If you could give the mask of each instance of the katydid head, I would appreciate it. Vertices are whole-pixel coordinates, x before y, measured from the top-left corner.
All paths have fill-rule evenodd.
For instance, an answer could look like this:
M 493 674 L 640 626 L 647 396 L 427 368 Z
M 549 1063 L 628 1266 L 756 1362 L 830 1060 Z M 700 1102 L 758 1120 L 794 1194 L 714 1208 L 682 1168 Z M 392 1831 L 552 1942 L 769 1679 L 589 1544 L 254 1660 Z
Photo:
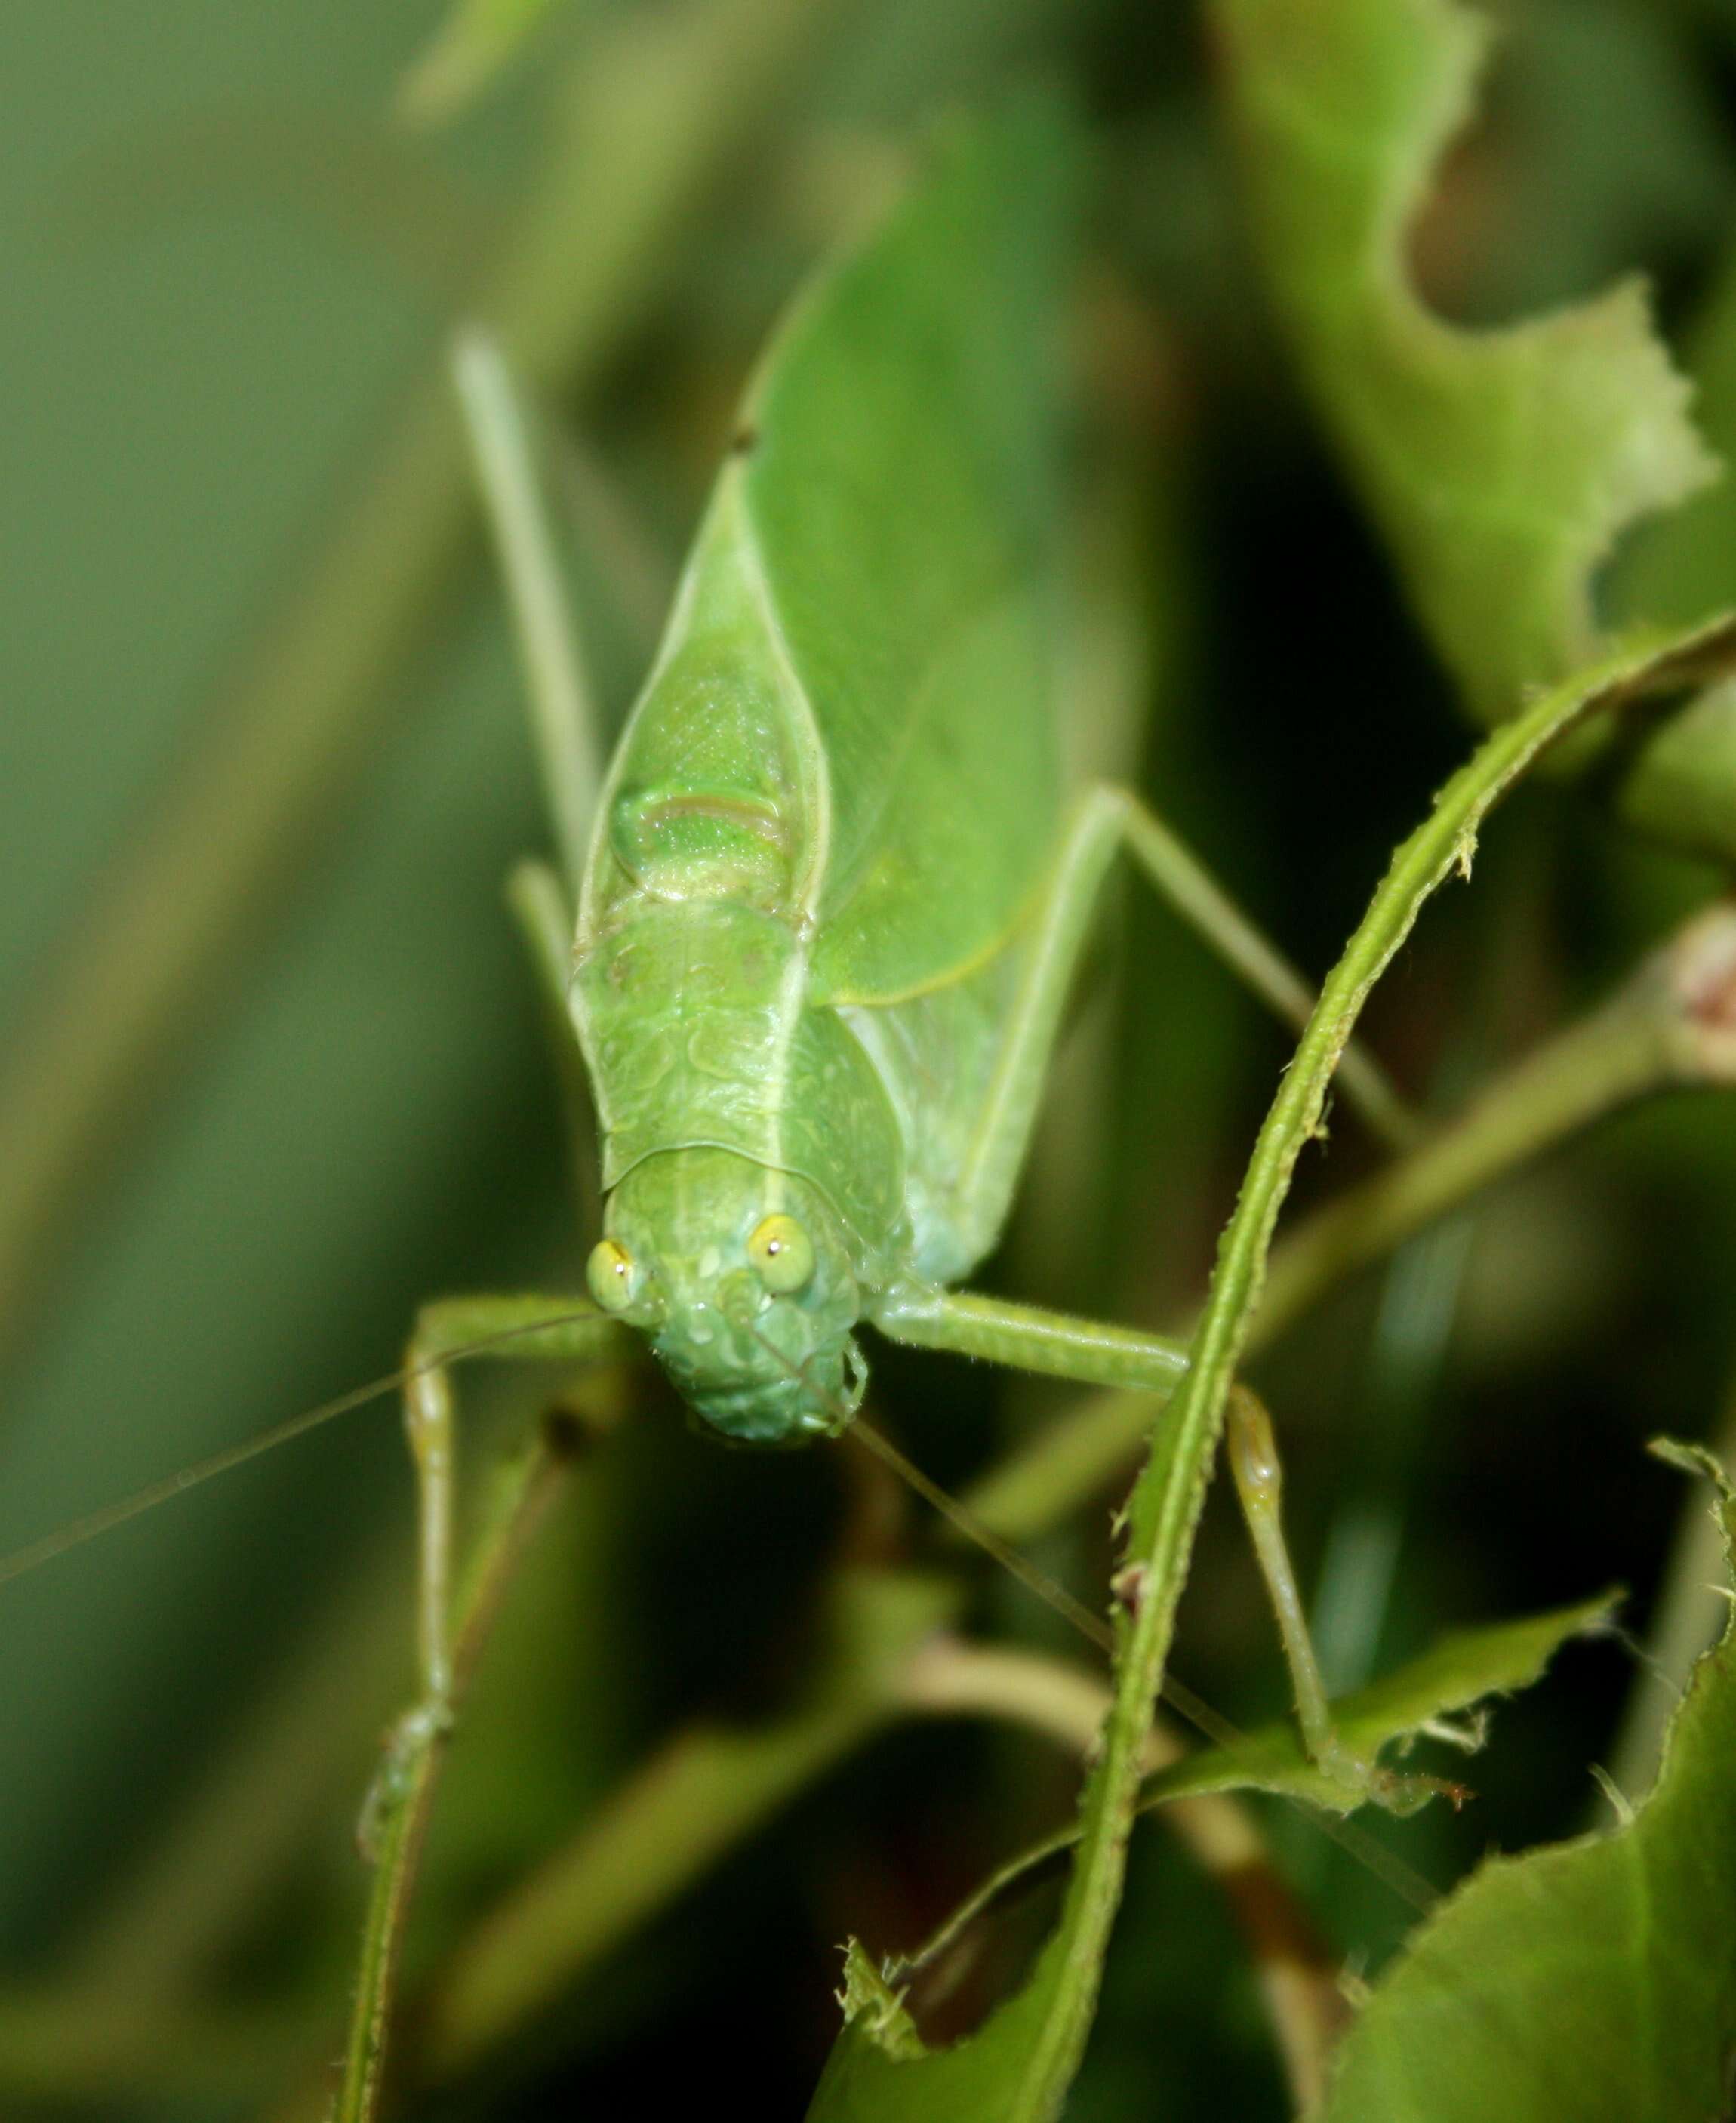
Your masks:
M 605 1235 L 592 1253 L 587 1280 L 599 1305 L 644 1332 L 671 1381 L 701 1420 L 732 1441 L 763 1445 L 793 1445 L 839 1431 L 858 1406 L 866 1373 L 850 1332 L 860 1315 L 860 1296 L 839 1217 L 811 1183 L 719 1148 L 695 1147 L 658 1153 L 629 1169 L 608 1197 Z

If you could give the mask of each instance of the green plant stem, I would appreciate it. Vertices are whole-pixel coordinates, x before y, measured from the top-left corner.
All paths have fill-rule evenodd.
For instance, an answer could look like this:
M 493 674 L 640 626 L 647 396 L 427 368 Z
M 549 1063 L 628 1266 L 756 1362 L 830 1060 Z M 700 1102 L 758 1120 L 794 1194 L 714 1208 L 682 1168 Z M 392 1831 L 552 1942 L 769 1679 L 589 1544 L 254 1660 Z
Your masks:
M 1428 1141 L 1313 1215 L 1273 1251 L 1258 1313 L 1248 1328 L 1247 1353 L 1263 1348 L 1343 1282 L 1487 1186 L 1635 1099 L 1679 1086 L 1729 1085 L 1736 1078 L 1736 912 L 1723 902 L 1694 918 L 1642 963 L 1608 1000 L 1514 1066 Z M 1022 1540 L 1058 1521 L 1097 1492 L 1137 1448 L 1153 1418 L 1152 1395 L 1114 1392 L 1093 1398 L 1002 1463 L 965 1494 L 966 1507 L 1004 1538 Z
M 1298 2114 L 1322 2097 L 1330 2050 L 1348 2013 L 1336 1978 L 1336 1956 L 1272 1864 L 1250 1810 L 1221 1795 L 1174 1802 L 1166 1819 L 1201 1867 L 1221 1887 L 1247 1941 Z M 943 1634 L 922 1647 L 911 1661 L 905 1690 L 910 1708 L 942 1717 L 977 1712 L 1037 1731 L 1089 1758 L 1111 1699 L 1100 1675 L 1048 1655 L 976 1643 Z M 913 1959 L 900 1963 L 896 1975 L 934 1960 L 998 1895 L 1003 1877 L 998 1872 Z M 1153 1772 L 1182 1759 L 1186 1749 L 1159 1721 L 1147 1740 L 1146 1768 Z M 1070 1838 L 1057 1844 L 1057 1854 L 1072 1847 Z
M 375 1881 L 364 1928 L 350 2027 L 334 2123 L 369 2123 L 377 2115 L 404 1931 L 444 1750 L 445 1732 L 430 1727 L 408 1759 L 393 1765 L 397 1784 L 384 1813 L 377 1851 Z M 544 1425 L 533 1447 L 506 1469 L 476 1547 L 452 1642 L 453 1705 L 459 1706 L 512 1572 L 554 1493 L 571 1452 L 564 1427 Z
M 108 1177 L 122 1130 L 202 1015 L 193 1006 L 253 924 L 274 908 L 304 843 L 331 818 L 400 702 L 391 684 L 466 547 L 476 505 L 441 348 L 408 394 L 371 474 L 290 602 L 208 715 L 180 773 L 111 861 L 91 902 L 61 942 L 33 1003 L 12 1034 L 0 1105 L 0 1350 L 14 1342 L 36 1304 L 74 1202 L 99 1170 Z M 655 296 L 674 243 L 728 160 L 752 140 L 802 43 L 830 12 L 807 0 L 693 0 L 687 7 L 630 11 L 590 40 L 558 94 L 550 147 L 475 311 L 534 388 L 582 391 L 592 385 Z
M 1081 1809 L 1083 1836 L 1060 1927 L 1032 1986 L 1041 2003 L 1020 2086 L 1018 2116 L 1035 2123 L 1056 2116 L 1077 2067 L 1093 2014 L 1104 1954 L 1120 1896 L 1130 1825 L 1137 1803 L 1144 1754 L 1224 1408 L 1258 1301 L 1275 1223 L 1302 1149 L 1318 1132 L 1333 1072 L 1369 993 L 1409 933 L 1425 899 L 1455 869 L 1467 869 L 1479 825 L 1490 808 L 1545 749 L 1594 709 L 1613 707 L 1637 691 L 1727 664 L 1736 650 L 1736 626 L 1726 622 L 1652 653 L 1621 654 L 1547 693 L 1497 732 L 1440 792 L 1430 816 L 1399 848 L 1362 921 L 1327 980 L 1254 1147 L 1238 1204 L 1223 1237 L 1207 1301 L 1191 1345 L 1190 1369 L 1175 1391 L 1130 1502 L 1123 1568 L 1138 1590 L 1116 1612 L 1116 1697 Z

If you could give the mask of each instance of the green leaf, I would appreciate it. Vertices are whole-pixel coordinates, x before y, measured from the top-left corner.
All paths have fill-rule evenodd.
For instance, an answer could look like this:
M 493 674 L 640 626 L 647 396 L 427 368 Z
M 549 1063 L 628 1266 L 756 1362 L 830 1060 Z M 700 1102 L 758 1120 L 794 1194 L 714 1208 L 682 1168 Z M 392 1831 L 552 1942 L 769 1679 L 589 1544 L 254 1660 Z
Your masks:
M 1626 527 L 1706 485 L 1717 469 L 1687 415 L 1689 389 L 1652 330 L 1645 290 L 1631 280 L 1587 302 L 1496 330 L 1459 330 L 1430 311 L 1415 292 L 1406 255 L 1406 234 L 1442 149 L 1466 120 L 1490 33 L 1484 20 L 1453 0 L 1214 0 L 1226 85 L 1266 269 L 1312 392 L 1388 544 L 1419 617 L 1479 718 L 1490 723 L 1514 712 L 1526 685 L 1553 680 L 1584 658 L 1595 644 L 1591 578 Z
M 1010 2123 L 1010 2119 L 1055 2114 L 1064 2088 L 1048 2084 L 1048 2033 L 1057 1996 L 1066 1978 L 1067 1938 L 1064 1930 L 1052 1936 L 1029 1980 L 976 2034 L 944 2050 L 927 2050 L 899 1998 L 856 1941 L 847 1948 L 845 1989 L 840 2000 L 847 2016 L 808 2113 L 808 2123 Z
M 1655 1789 L 1627 1823 L 1574 1842 L 1486 1863 L 1418 1934 L 1367 2007 L 1345 2042 L 1322 2123 L 1696 2123 L 1729 2115 L 1730 2060 L 1736 2055 L 1736 1952 L 1731 1945 L 1736 1891 L 1736 1615 L 1719 1644 L 1698 1663 L 1671 1726 Z M 1727 1556 L 1736 1552 L 1736 1494 L 1705 1455 L 1691 1464 L 1717 1478 Z
M 1626 821 L 1662 838 L 1728 860 L 1736 845 L 1736 684 L 1710 687 L 1650 738 L 1617 790 L 1617 804 Z M 1736 589 L 1736 480 L 1726 479 L 1674 512 L 1649 523 L 1625 550 L 1608 587 L 1611 607 L 1618 616 L 1642 614 L 1662 624 L 1688 620 L 1725 602 Z M 1687 366 L 1694 382 L 1698 423 L 1711 446 L 1727 457 L 1736 457 L 1736 256 L 1729 257 L 1685 344 Z
M 1430 1733 L 1473 1752 L 1483 1744 L 1486 1727 L 1481 1718 L 1453 1727 L 1447 1722 L 1493 1696 L 1533 1685 L 1562 1643 L 1607 1626 L 1620 1596 L 1612 1591 L 1566 1608 L 1473 1631 L 1454 1633 L 1397 1673 L 1332 1704 L 1336 1728 L 1347 1756 L 1373 1763 L 1385 1747 Z M 1255 1788 L 1342 1814 L 1368 1798 L 1366 1788 L 1352 1797 L 1344 1773 L 1320 1769 L 1307 1757 L 1294 1721 L 1285 1720 L 1225 1745 L 1199 1751 L 1144 1780 L 1138 1810 L 1149 1811 L 1172 1799 Z M 888 1976 L 931 1965 L 1009 1891 L 1075 1847 L 1079 1831 L 1074 1826 L 1034 1844 L 999 1868 L 957 1909 L 915 1956 L 889 1966 Z M 846 1974 L 846 2012 L 857 1999 L 882 2009 L 879 2042 L 889 2047 L 893 2038 L 883 2014 L 887 1979 L 877 1976 L 877 1991 L 867 1985 L 860 1967 L 861 1949 L 853 1943 Z M 1402 1799 L 1388 1810 L 1407 1811 L 1411 1802 Z M 1420 1788 L 1414 1803 L 1425 1803 L 1429 1793 Z
M 1387 1746 L 1423 1735 L 1429 1727 L 1464 1713 L 1490 1695 L 1508 1694 L 1536 1682 L 1555 1652 L 1568 1639 L 1607 1626 L 1620 1595 L 1607 1592 L 1573 1605 L 1494 1626 L 1449 1633 L 1417 1660 L 1332 1705 L 1339 1738 L 1350 1755 L 1370 1762 Z M 1295 1722 L 1288 1719 L 1257 1730 L 1237 1745 L 1200 1750 L 1145 1782 L 1142 1788 L 1141 1808 L 1182 1797 L 1247 1788 L 1285 1794 L 1335 1811 L 1348 1811 L 1343 1779 L 1317 1767 L 1305 1755 Z M 1473 1726 L 1459 1735 L 1467 1749 L 1481 1737 Z

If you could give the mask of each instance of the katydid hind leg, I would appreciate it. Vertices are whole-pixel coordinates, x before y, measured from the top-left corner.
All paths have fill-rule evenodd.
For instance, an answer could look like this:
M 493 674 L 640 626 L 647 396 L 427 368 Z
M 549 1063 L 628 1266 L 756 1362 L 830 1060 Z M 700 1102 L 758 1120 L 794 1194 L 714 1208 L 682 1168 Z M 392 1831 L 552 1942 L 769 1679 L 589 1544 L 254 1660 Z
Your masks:
M 1139 869 L 1258 996 L 1293 1027 L 1304 1023 L 1313 1002 L 1312 990 L 1178 839 L 1135 795 L 1111 784 L 1088 788 L 1074 804 L 1024 949 L 1023 970 L 968 1156 L 956 1185 L 955 1214 L 966 1258 L 980 1258 L 999 1234 L 1025 1161 L 1053 1048 L 1104 878 L 1117 851 L 1125 848 Z M 1382 1138 L 1396 1144 L 1415 1132 L 1402 1104 L 1373 1060 L 1352 1046 L 1341 1062 L 1339 1081 Z
M 535 426 L 498 345 L 478 326 L 461 332 L 452 349 L 453 375 L 507 589 L 525 676 L 534 743 L 562 871 L 571 897 L 578 895 L 603 772 L 602 749 L 592 677 L 577 626 L 535 442 Z

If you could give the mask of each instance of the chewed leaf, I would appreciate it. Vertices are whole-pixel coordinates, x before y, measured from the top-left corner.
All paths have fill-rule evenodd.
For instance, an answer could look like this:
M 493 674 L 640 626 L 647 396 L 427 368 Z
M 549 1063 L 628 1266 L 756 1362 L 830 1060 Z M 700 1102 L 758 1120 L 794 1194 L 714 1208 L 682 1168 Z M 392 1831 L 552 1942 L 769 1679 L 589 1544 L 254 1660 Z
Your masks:
M 1558 1648 L 1571 1638 L 1595 1632 L 1609 1621 L 1620 1596 L 1608 1592 L 1582 1603 L 1487 1628 L 1452 1633 L 1409 1665 L 1332 1705 L 1338 1734 L 1348 1753 L 1371 1761 L 1383 1749 L 1441 1728 L 1467 1747 L 1478 1736 L 1474 1727 L 1446 1724 L 1490 1696 L 1509 1694 L 1535 1682 Z M 1343 1781 L 1317 1768 L 1305 1755 L 1293 1720 L 1249 1734 L 1246 1741 L 1192 1754 L 1148 1781 L 1142 1789 L 1142 1807 L 1185 1796 L 1247 1788 L 1283 1793 L 1336 1811 L 1345 1810 Z
M 1065 1974 L 1066 1939 L 1059 1933 L 1050 1939 L 1025 1987 L 1000 2007 L 979 2032 L 945 2050 L 927 2050 L 894 1989 L 854 1941 L 848 1952 L 844 1999 L 846 2018 L 807 2114 L 807 2123 L 1032 2123 L 1055 2116 L 1064 2088 L 1054 2085 L 1046 2040 Z
M 1526 685 L 1553 679 L 1587 656 L 1595 641 L 1592 575 L 1627 526 L 1694 493 L 1718 470 L 1687 416 L 1688 387 L 1654 333 L 1643 288 L 1627 282 L 1587 302 L 1496 330 L 1460 330 L 1425 307 L 1409 275 L 1406 236 L 1443 148 L 1466 120 L 1489 34 L 1484 21 L 1455 0 L 1214 0 L 1226 83 L 1266 272 L 1313 391 L 1387 540 L 1422 622 L 1477 714 L 1490 722 L 1513 712 Z
M 1669 2123 L 1727 2116 L 1736 2040 L 1736 1965 L 1730 1919 L 1736 1891 L 1736 1615 L 1719 1644 L 1700 1661 L 1673 1722 L 1655 1788 L 1625 1825 L 1514 1858 L 1492 1858 L 1424 1927 L 1369 2003 L 1346 2041 L 1322 2123 L 1467 2123 L 1499 2115 L 1504 2123 Z M 1736 1500 L 1725 1485 L 1720 1502 L 1728 1554 L 1736 1534 Z
M 899 1993 L 886 1980 L 871 1957 L 858 1940 L 852 1938 L 846 1946 L 843 1989 L 839 1998 L 847 2028 L 861 2022 L 863 2032 L 870 2036 L 877 2047 L 887 2055 L 909 2059 L 925 2055 L 925 2048 Z

